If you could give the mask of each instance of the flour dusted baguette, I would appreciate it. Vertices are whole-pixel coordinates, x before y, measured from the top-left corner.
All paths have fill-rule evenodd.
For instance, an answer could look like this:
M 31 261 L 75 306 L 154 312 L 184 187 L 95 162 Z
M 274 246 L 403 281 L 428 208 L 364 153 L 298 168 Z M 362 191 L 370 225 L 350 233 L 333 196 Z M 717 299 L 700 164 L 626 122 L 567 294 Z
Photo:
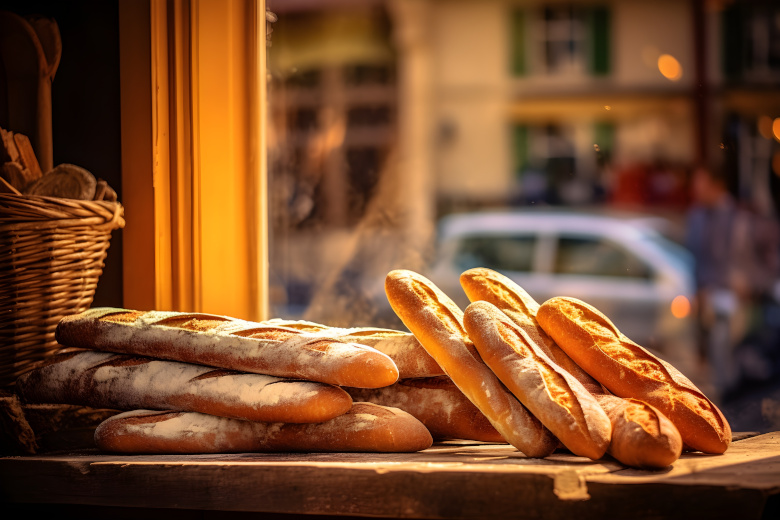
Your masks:
M 399 373 L 399 379 L 425 378 L 441 376 L 445 373 L 436 362 L 425 350 L 413 334 L 406 332 L 389 329 L 365 327 L 345 328 L 338 328 L 307 321 L 273 319 L 260 323 L 298 330 L 310 334 L 331 337 L 344 341 L 365 345 L 373 348 L 389 356 L 397 366 Z
M 448 376 L 427 378 L 402 380 L 392 386 L 376 389 L 365 389 L 345 388 L 355 401 L 366 401 L 385 406 L 395 407 L 404 410 L 419 420 L 427 427 L 434 439 L 466 439 L 490 442 L 506 442 L 485 417 L 457 387 Z
M 571 359 L 549 336 L 537 322 L 536 317 L 539 305 L 526 291 L 504 275 L 486 268 L 473 268 L 462 273 L 459 281 L 470 301 L 486 301 L 492 304 L 504 313 L 518 326 L 527 333 L 531 339 L 550 359 L 577 379 L 590 393 L 603 393 L 603 389 L 597 381 Z
M 682 441 L 679 432 L 669 419 L 658 410 L 644 402 L 633 399 L 625 399 L 607 394 L 602 394 L 595 397 L 606 412 L 612 424 L 613 434 L 608 453 L 625 465 L 641 468 L 662 468 L 670 465 L 679 458 L 682 450 Z
M 542 304 L 537 312 L 537 320 L 554 341 L 578 364 L 614 394 L 621 397 L 638 399 L 652 405 L 666 415 L 678 429 L 684 443 L 691 448 L 708 453 L 724 453 L 731 441 L 731 429 L 723 414 L 695 385 L 671 365 L 656 357 L 621 333 L 610 320 L 595 308 L 577 299 L 565 297 L 555 297 Z
M 102 450 L 126 453 L 174 453 L 181 454 L 247 452 L 413 452 L 431 447 L 432 439 L 424 425 L 407 413 L 400 410 L 367 403 L 355 403 L 349 412 L 324 422 L 313 424 L 293 424 L 254 422 L 219 417 L 193 412 L 165 412 L 142 410 L 127 412 L 113 417 L 100 424 L 95 432 L 95 444 Z
M 286 380 L 271 376 L 235 372 L 192 364 L 86 350 L 59 354 L 48 359 L 40 366 L 20 376 L 16 384 L 17 390 L 26 402 L 72 404 L 123 410 L 146 408 L 169 410 L 196 411 L 221 416 L 260 421 L 302 423 L 321 422 L 343 414 L 351 408 L 352 400 L 343 389 L 317 382 Z
M 358 387 L 383 387 L 398 380 L 398 369 L 388 356 L 370 347 L 319 336 L 310 336 L 282 328 L 270 329 L 259 324 L 216 315 L 173 312 L 147 312 L 108 308 L 95 308 L 80 314 L 63 318 L 56 328 L 56 340 L 67 346 L 146 356 L 282 377 L 304 379 L 339 385 Z
M 527 333 L 515 325 L 508 317 L 492 304 L 478 300 L 468 306 L 464 314 L 464 325 L 482 359 L 501 381 L 572 453 L 596 460 L 601 458 L 607 450 L 611 436 L 611 422 L 592 394 L 587 391 L 579 381 L 555 364 L 534 342 Z
M 505 440 L 530 457 L 544 457 L 552 453 L 558 444 L 557 440 L 506 388 L 481 359 L 463 326 L 463 313 L 454 302 L 425 277 L 409 270 L 393 270 L 386 276 L 385 288 L 390 304 L 398 316 L 457 386 L 488 419 Z

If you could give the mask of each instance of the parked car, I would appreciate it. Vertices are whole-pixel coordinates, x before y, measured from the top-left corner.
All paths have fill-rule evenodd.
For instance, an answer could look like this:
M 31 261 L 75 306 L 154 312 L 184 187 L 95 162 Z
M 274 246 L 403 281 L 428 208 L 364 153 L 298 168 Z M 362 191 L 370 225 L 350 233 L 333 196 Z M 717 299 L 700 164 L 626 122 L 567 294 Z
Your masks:
M 624 334 L 638 343 L 663 354 L 680 353 L 679 349 L 692 350 L 693 319 L 690 308 L 694 293 L 693 262 L 688 250 L 664 237 L 661 232 L 668 223 L 659 218 L 614 216 L 557 210 L 553 211 L 515 211 L 461 214 L 444 217 L 439 226 L 437 259 L 426 275 L 463 308 L 469 303 L 459 283 L 459 275 L 470 268 L 486 267 L 502 273 L 523 288 L 540 303 L 554 296 L 572 296 L 588 302 L 606 314 Z

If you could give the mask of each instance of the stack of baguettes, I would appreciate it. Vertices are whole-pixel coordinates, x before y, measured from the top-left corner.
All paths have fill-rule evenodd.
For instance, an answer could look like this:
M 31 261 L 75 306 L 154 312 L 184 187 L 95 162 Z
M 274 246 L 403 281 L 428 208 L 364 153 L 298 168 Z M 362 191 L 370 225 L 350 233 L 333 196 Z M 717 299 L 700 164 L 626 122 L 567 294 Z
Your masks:
M 731 429 L 719 409 L 677 370 L 628 339 L 598 310 L 574 298 L 556 297 L 540 305 L 509 279 L 489 269 L 477 268 L 462 273 L 461 284 L 472 303 L 463 311 L 429 280 L 410 270 L 391 271 L 384 286 L 391 306 L 412 333 L 376 328 L 339 328 L 303 321 L 272 320 L 256 323 L 208 314 L 97 308 L 62 320 L 57 329 L 57 341 L 75 350 L 55 356 L 17 380 L 17 391 L 26 402 L 71 404 L 126 410 L 99 425 L 94 436 L 99 449 L 130 453 L 196 453 L 276 451 L 417 451 L 429 447 L 434 439 L 466 439 L 509 443 L 529 457 L 545 457 L 561 446 L 576 454 L 596 460 L 608 453 L 627 466 L 664 467 L 674 463 L 684 448 L 722 454 L 731 442 Z
M 96 308 L 61 320 L 56 331 L 57 341 L 69 350 L 50 358 L 17 380 L 16 391 L 26 403 L 71 404 L 124 411 L 102 422 L 95 431 L 95 444 L 103 450 L 130 453 L 201 453 L 271 451 L 344 451 L 403 452 L 423 450 L 431 445 L 432 437 L 425 425 L 409 413 L 394 407 L 354 401 L 346 389 L 376 389 L 396 385 L 400 372 L 392 357 L 370 346 L 352 340 L 351 333 L 374 337 L 376 343 L 395 352 L 400 363 L 425 352 L 409 334 L 363 329 L 333 329 L 333 334 L 321 331 L 316 334 L 278 324 L 249 322 L 222 316 L 176 312 L 137 311 L 109 308 Z
M 596 460 L 608 453 L 626 465 L 641 467 L 664 467 L 674 463 L 684 448 L 715 454 L 724 453 L 731 441 L 731 428 L 720 410 L 684 375 L 623 335 L 607 317 L 587 303 L 568 297 L 555 297 L 539 305 L 524 290 L 505 277 L 489 269 L 479 268 L 465 271 L 459 280 L 471 303 L 463 312 L 447 295 L 422 275 L 408 270 L 390 271 L 384 286 L 392 308 L 458 388 L 483 413 L 505 440 L 529 457 L 546 457 L 562 444 L 570 452 Z

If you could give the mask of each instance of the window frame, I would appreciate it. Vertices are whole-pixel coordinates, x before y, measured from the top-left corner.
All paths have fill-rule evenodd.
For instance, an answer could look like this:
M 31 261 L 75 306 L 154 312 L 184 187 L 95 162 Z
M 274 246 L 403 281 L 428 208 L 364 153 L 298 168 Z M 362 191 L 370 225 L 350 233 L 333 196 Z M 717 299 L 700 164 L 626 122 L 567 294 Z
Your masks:
M 267 317 L 267 212 L 264 108 L 265 102 L 265 0 L 119 0 L 122 137 L 122 187 L 127 225 L 123 232 L 123 303 L 126 308 L 207 312 L 254 320 Z

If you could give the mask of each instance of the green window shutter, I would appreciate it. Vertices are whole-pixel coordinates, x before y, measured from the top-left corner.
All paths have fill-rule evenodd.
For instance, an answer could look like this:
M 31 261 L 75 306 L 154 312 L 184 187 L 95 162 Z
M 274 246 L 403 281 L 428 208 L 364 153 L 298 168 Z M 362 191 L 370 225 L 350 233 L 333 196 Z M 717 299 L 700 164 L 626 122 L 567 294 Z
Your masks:
M 610 73 L 610 38 L 611 34 L 610 13 L 609 9 L 605 7 L 594 7 L 589 12 L 589 21 L 588 25 L 590 30 L 592 55 L 591 56 L 591 71 L 593 75 L 602 76 L 606 75 Z
M 729 79 L 738 79 L 742 73 L 743 27 L 743 22 L 742 11 L 736 4 L 725 8 L 722 12 L 721 25 L 722 31 L 722 64 L 724 76 Z
M 526 62 L 525 25 L 526 21 L 525 12 L 520 9 L 513 10 L 510 18 L 511 22 L 510 31 L 510 45 L 511 43 L 510 54 L 511 64 L 510 64 L 512 75 L 519 76 L 525 75 L 527 66 Z
M 529 163 L 529 128 L 525 125 L 517 124 L 512 127 L 512 142 L 513 164 L 513 172 L 517 180 L 521 178 L 524 170 L 526 169 Z
M 615 127 L 613 123 L 609 122 L 596 122 L 593 130 L 594 144 L 597 148 L 597 161 L 600 165 L 609 161 L 613 153 L 615 134 Z

